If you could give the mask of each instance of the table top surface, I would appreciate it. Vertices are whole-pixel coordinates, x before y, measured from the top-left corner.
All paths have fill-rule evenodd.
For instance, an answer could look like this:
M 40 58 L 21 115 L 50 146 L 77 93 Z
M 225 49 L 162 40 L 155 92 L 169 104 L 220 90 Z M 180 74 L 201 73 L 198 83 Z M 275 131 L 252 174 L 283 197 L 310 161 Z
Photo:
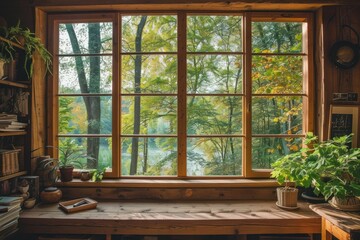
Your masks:
M 343 230 L 348 233 L 360 231 L 360 212 L 349 212 L 338 210 L 332 207 L 330 204 L 325 203 L 323 204 L 318 204 L 310 205 L 309 207 L 315 212 Z

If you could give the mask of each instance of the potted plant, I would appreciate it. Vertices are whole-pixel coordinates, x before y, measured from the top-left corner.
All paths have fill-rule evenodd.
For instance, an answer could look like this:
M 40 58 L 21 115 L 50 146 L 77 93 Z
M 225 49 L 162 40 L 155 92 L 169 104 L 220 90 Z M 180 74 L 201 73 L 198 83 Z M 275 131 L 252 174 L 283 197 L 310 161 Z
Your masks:
M 51 72 L 52 56 L 49 52 L 45 47 L 41 41 L 40 38 L 36 37 L 34 33 L 29 30 L 28 28 L 24 28 L 20 27 L 20 21 L 16 26 L 10 27 L 7 30 L 8 34 L 7 34 L 6 38 L 23 46 L 25 52 L 24 67 L 26 73 L 29 78 L 33 76 L 33 63 L 32 59 L 35 52 L 37 52 L 45 63 L 46 69 L 49 72 Z
M 285 186 L 279 187 L 277 189 L 277 200 L 278 198 L 277 206 L 282 208 L 293 209 L 297 209 L 298 190 L 295 186 L 300 186 L 307 187 L 311 184 L 311 180 L 307 171 L 304 167 L 304 155 L 306 155 L 309 149 L 304 147 L 300 151 L 289 154 L 282 157 L 276 160 L 272 165 L 273 171 L 271 172 L 271 176 L 277 179 L 279 184 L 285 184 Z
M 79 146 L 71 139 L 60 142 L 62 143 L 60 147 L 48 146 L 45 147 L 49 148 L 56 148 L 59 152 L 59 158 L 48 157 L 41 160 L 38 165 L 38 169 L 48 169 L 48 175 L 54 176 L 58 169 L 60 173 L 60 180 L 64 182 L 72 181 L 73 177 L 73 171 L 75 167 L 80 169 L 84 169 L 85 167 L 86 160 L 91 158 L 83 153 L 83 148 Z
M 348 135 L 334 138 L 330 140 L 319 142 L 318 138 L 311 133 L 307 133 L 305 140 L 305 145 L 308 146 L 295 153 L 283 157 L 274 162 L 272 176 L 278 179 L 279 183 L 283 183 L 288 180 L 294 182 L 299 186 L 308 187 L 312 186 L 316 195 L 322 194 L 329 202 L 332 206 L 346 210 L 359 210 L 360 204 L 358 197 L 360 194 L 360 148 L 349 148 L 352 135 Z
M 356 211 L 360 211 L 360 201 L 358 197 L 360 196 L 360 148 L 350 148 L 352 134 L 339 137 L 336 137 L 331 140 L 319 142 L 317 138 L 313 138 L 313 146 L 312 151 L 308 158 L 312 158 L 308 161 L 307 168 L 309 171 L 315 191 L 315 193 L 323 195 L 333 207 L 343 210 Z
M 15 75 L 16 71 L 16 64 L 15 57 L 16 51 L 13 45 L 10 43 L 6 41 L 0 41 L 0 80 L 6 80 L 4 79 L 14 80 Z M 9 35 L 7 29 L 1 26 L 0 31 L 0 36 L 6 39 L 7 39 Z

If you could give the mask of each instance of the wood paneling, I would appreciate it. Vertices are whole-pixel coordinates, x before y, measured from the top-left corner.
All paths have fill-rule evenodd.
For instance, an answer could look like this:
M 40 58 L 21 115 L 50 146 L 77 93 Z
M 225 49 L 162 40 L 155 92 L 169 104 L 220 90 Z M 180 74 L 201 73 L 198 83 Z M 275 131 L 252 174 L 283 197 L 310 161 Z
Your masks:
M 135 188 L 113 187 L 108 188 L 102 187 L 93 188 L 89 187 L 83 187 L 79 188 L 71 187 L 61 188 L 64 198 L 80 198 L 85 196 L 96 199 L 129 200 L 147 200 L 170 201 L 215 200 L 247 200 L 256 199 L 271 200 L 275 201 L 276 197 L 276 193 L 275 188 L 220 188 L 178 188 L 174 187 L 162 188 L 156 188 L 152 187 L 146 188 Z
M 336 7 L 325 7 L 317 12 L 318 20 L 317 19 L 316 50 L 316 60 L 318 91 L 317 101 L 318 103 L 318 123 L 321 139 L 324 140 L 328 138 L 329 124 L 329 113 L 331 104 L 338 104 L 332 100 L 333 93 L 342 93 L 355 92 L 360 95 L 360 83 L 359 79 L 360 73 L 360 63 L 350 69 L 338 69 L 330 60 L 330 50 L 333 44 L 341 40 L 345 40 L 357 44 L 357 39 L 356 34 L 344 25 L 348 25 L 355 29 L 356 33 L 360 33 L 360 18 L 357 16 L 360 11 L 360 6 L 346 6 Z M 360 106 L 360 99 L 357 102 L 349 103 Z

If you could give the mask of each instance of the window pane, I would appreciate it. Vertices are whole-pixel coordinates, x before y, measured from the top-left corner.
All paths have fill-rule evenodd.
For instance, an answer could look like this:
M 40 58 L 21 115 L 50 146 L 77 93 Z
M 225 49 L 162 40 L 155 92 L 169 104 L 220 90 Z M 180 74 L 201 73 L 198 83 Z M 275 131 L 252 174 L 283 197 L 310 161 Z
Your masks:
M 92 53 L 90 54 L 105 53 L 112 53 L 112 44 L 113 27 L 111 22 L 102 22 L 98 23 L 79 23 L 59 24 L 59 54 L 85 54 Z
M 188 55 L 187 62 L 187 92 L 190 93 L 242 93 L 243 70 L 242 65 L 242 55 L 233 56 L 227 55 Z
M 242 102 L 241 97 L 237 97 L 229 96 L 225 97 L 219 96 L 214 97 L 208 96 L 200 96 L 196 97 L 192 96 L 187 98 L 187 134 L 241 134 L 242 130 Z
M 253 134 L 302 134 L 302 123 L 303 119 L 302 114 L 303 113 L 302 108 L 303 106 L 302 101 L 302 97 L 292 97 L 286 96 L 280 97 L 253 97 L 252 102 L 252 128 Z
M 107 137 L 87 137 L 59 137 L 59 159 L 63 159 L 66 158 L 68 163 L 73 163 L 75 168 L 84 169 L 92 169 L 109 167 L 110 169 L 112 166 L 112 139 Z
M 177 16 L 167 15 L 162 16 L 122 16 L 122 52 L 177 52 Z M 136 38 L 141 36 L 141 42 L 136 43 Z
M 252 51 L 256 53 L 266 53 L 270 52 L 275 53 L 298 53 L 302 52 L 302 37 L 302 27 L 303 23 L 285 22 L 252 22 Z
M 242 175 L 242 138 L 228 137 L 224 137 L 222 138 L 188 138 L 187 143 L 187 176 L 198 176 L 221 175 Z
M 136 92 L 147 93 L 177 93 L 177 57 L 174 55 L 127 55 L 122 57 L 122 64 L 121 68 L 122 76 L 122 93 L 132 93 Z
M 112 56 L 102 56 L 82 57 L 78 57 L 59 57 L 59 93 L 112 93 Z
M 252 163 L 253 169 L 270 169 L 273 162 L 279 158 L 285 155 L 298 151 L 302 146 L 302 138 L 289 138 L 291 137 L 283 138 L 272 138 L 252 137 Z
M 242 51 L 242 16 L 206 16 L 187 16 L 187 52 L 214 52 L 218 51 L 227 52 L 236 52 Z
M 300 56 L 253 56 L 252 61 L 252 92 L 258 94 L 274 94 L 297 93 L 303 93 L 303 58 Z
M 121 138 L 121 159 L 122 157 L 121 167 L 123 176 L 130 175 L 164 176 L 177 175 L 177 142 L 176 138 L 159 138 L 161 137 L 153 138 L 125 138 Z
M 122 134 L 176 134 L 177 130 L 177 98 L 172 96 L 133 96 L 131 97 L 123 97 L 122 102 L 121 127 Z
M 111 134 L 112 130 L 112 98 L 109 96 L 100 96 L 86 97 L 84 96 L 70 97 L 61 96 L 59 99 L 59 134 Z M 87 109 L 86 104 L 91 111 L 90 114 Z

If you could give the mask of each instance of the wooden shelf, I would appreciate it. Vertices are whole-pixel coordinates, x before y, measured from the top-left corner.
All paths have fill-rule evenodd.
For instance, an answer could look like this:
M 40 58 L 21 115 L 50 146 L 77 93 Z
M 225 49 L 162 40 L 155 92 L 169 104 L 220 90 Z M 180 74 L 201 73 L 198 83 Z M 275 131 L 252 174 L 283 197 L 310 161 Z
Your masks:
M 0 85 L 8 86 L 13 87 L 23 88 L 25 89 L 29 88 L 29 85 L 17 82 L 4 80 L 0 80 Z
M 19 44 L 9 40 L 0 36 L 0 40 L 4 42 L 6 42 L 18 48 L 23 49 L 25 48 Z
M 0 177 L 0 182 L 6 180 L 14 178 L 19 176 L 23 176 L 27 174 L 27 172 L 25 171 L 22 171 L 12 174 L 7 175 L 2 177 Z
M 0 132 L 0 137 L 11 136 L 20 136 L 25 135 L 28 133 L 25 131 L 11 131 L 7 132 Z

